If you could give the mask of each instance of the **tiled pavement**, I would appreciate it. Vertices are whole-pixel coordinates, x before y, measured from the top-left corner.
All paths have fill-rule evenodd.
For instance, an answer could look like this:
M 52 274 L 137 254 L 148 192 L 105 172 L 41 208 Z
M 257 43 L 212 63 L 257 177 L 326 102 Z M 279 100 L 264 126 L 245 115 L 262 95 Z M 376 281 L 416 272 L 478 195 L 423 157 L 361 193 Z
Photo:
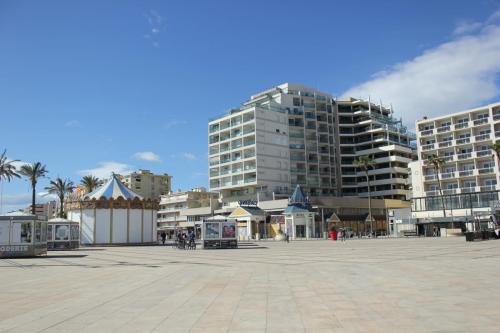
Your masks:
M 77 251 L 49 252 L 48 257 L 0 260 L 0 332 L 115 332 L 402 332 L 500 332 L 500 240 L 468 243 L 462 238 L 429 239 L 400 239 L 354 240 L 343 243 L 327 241 L 261 242 L 259 247 L 234 250 L 183 251 L 165 247 L 132 247 L 86 248 Z

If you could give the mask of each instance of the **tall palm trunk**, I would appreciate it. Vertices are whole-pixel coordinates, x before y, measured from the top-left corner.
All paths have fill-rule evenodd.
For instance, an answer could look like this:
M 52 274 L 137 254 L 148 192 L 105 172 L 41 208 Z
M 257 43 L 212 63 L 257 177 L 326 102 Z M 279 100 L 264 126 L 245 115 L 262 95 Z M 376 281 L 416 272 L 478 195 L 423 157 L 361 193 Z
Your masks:
M 60 202 L 59 216 L 60 218 L 64 218 L 64 211 L 63 207 L 64 201 L 64 196 L 62 195 L 63 196 L 59 196 Z
M 36 201 L 36 182 L 32 182 L 32 210 L 31 208 L 32 215 L 36 215 L 36 209 L 35 205 Z
M 371 203 L 371 194 L 370 183 L 368 173 L 368 169 L 366 172 L 366 176 L 368 188 L 368 204 L 370 223 L 370 236 L 373 236 L 373 221 Z

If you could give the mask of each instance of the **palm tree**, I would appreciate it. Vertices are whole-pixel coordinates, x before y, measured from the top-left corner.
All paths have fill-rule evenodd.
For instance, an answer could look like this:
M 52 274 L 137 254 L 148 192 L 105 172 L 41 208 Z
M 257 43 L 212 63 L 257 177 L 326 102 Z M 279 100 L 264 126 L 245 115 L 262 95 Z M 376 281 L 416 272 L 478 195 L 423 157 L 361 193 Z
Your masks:
M 8 161 L 7 158 L 6 154 L 6 150 L 4 150 L 2 154 L 0 156 L 0 182 L 5 179 L 8 183 L 9 182 L 14 178 L 20 178 L 20 176 L 17 172 L 16 167 L 13 163 L 13 162 L 17 162 L 19 160 L 14 160 Z M 1 197 L 0 198 L 0 211 L 1 213 L 2 203 L 2 197 Z
M 6 150 L 4 150 L 2 154 L 0 156 L 0 181 L 5 180 L 9 182 L 15 177 L 20 178 L 20 176 L 17 172 L 16 166 L 12 164 L 14 163 L 12 162 L 17 162 L 20 160 L 12 160 L 8 161 L 7 158 L 6 154 Z
M 373 168 L 375 164 L 373 160 L 370 156 L 366 155 L 364 156 L 360 156 L 356 162 L 355 160 L 355 165 L 359 168 L 363 170 L 365 172 L 368 190 L 368 204 L 370 223 L 370 234 L 372 237 L 373 233 L 373 219 L 372 215 L 371 198 L 371 194 L 369 177 L 368 173 L 370 168 Z
M 32 214 L 35 215 L 36 211 L 35 212 L 36 196 L 36 186 L 38 179 L 45 176 L 48 172 L 45 165 L 43 165 L 39 162 L 35 162 L 31 165 L 23 165 L 20 170 L 20 174 L 28 178 L 31 183 L 32 189 Z
M 497 159 L 497 166 L 500 171 L 500 140 L 498 140 L 490 147 Z
M 442 166 L 445 162 L 445 160 L 437 155 L 433 155 L 429 156 L 427 160 L 428 164 L 432 165 L 433 168 L 437 178 L 438 184 L 438 188 L 440 193 L 443 211 L 443 217 L 446 217 L 446 209 L 445 202 L 443 194 L 441 180 L 439 174 L 439 172 Z
M 73 182 L 68 179 L 63 180 L 58 177 L 54 180 L 50 180 L 50 185 L 44 188 L 50 193 L 57 195 L 60 201 L 60 206 L 59 217 L 64 218 L 64 201 L 66 194 L 70 193 L 74 190 L 75 186 L 74 186 Z
M 83 187 L 86 193 L 90 193 L 94 191 L 97 187 L 101 185 L 101 181 L 97 177 L 90 175 L 86 176 L 85 176 L 81 179 L 80 183 Z

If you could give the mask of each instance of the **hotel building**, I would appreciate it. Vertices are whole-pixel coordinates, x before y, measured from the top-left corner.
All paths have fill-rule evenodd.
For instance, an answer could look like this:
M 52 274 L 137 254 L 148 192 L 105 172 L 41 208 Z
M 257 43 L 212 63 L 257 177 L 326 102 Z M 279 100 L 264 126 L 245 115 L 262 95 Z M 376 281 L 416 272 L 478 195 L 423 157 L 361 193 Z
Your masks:
M 229 202 L 244 199 L 268 200 L 288 197 L 298 183 L 309 197 L 328 196 L 368 196 L 365 173 L 355 167 L 354 162 L 359 155 L 370 155 L 375 159 L 376 167 L 369 172 L 373 196 L 378 198 L 405 199 L 408 192 L 406 167 L 413 155 L 410 143 L 414 138 L 399 121 L 394 120 L 389 109 L 363 100 L 351 99 L 336 100 L 329 94 L 297 84 L 286 83 L 254 95 L 240 107 L 209 121 L 208 127 L 209 147 L 209 190 L 220 192 L 222 201 Z
M 408 164 L 416 158 L 414 147 L 415 134 L 408 131 L 401 121 L 392 117 L 392 109 L 368 101 L 350 98 L 336 100 L 337 107 L 340 154 L 340 170 L 342 189 L 341 196 L 355 196 L 368 197 L 368 190 L 365 172 L 355 166 L 355 161 L 361 156 L 368 155 L 373 159 L 374 165 L 368 172 L 371 194 L 372 198 L 382 198 L 406 200 L 409 193 L 408 174 Z
M 436 218 L 443 217 L 443 206 L 440 195 L 438 177 L 441 182 L 443 194 L 445 198 L 444 203 L 447 217 L 452 216 L 470 220 L 482 214 L 485 218 L 489 218 L 492 206 L 498 201 L 498 186 L 499 170 L 496 160 L 491 149 L 492 144 L 500 139 L 500 102 L 486 106 L 434 118 L 421 120 L 416 122 L 419 163 L 412 165 L 413 192 L 412 207 L 414 218 Z M 432 154 L 443 158 L 444 163 L 437 174 L 434 169 L 427 161 Z

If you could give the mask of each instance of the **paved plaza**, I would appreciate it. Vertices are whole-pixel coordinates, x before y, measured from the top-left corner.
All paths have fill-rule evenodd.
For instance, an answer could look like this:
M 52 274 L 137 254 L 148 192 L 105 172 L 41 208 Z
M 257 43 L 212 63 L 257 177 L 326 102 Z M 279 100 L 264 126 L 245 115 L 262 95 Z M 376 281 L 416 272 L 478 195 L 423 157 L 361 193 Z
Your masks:
M 343 243 L 330 241 L 262 242 L 236 250 L 207 250 L 185 251 L 162 246 L 132 247 L 84 248 L 77 251 L 49 252 L 48 257 L 1 260 L 0 332 L 313 332 L 499 332 L 500 241 L 466 243 L 463 238 L 428 239 L 396 239 L 354 240 Z

